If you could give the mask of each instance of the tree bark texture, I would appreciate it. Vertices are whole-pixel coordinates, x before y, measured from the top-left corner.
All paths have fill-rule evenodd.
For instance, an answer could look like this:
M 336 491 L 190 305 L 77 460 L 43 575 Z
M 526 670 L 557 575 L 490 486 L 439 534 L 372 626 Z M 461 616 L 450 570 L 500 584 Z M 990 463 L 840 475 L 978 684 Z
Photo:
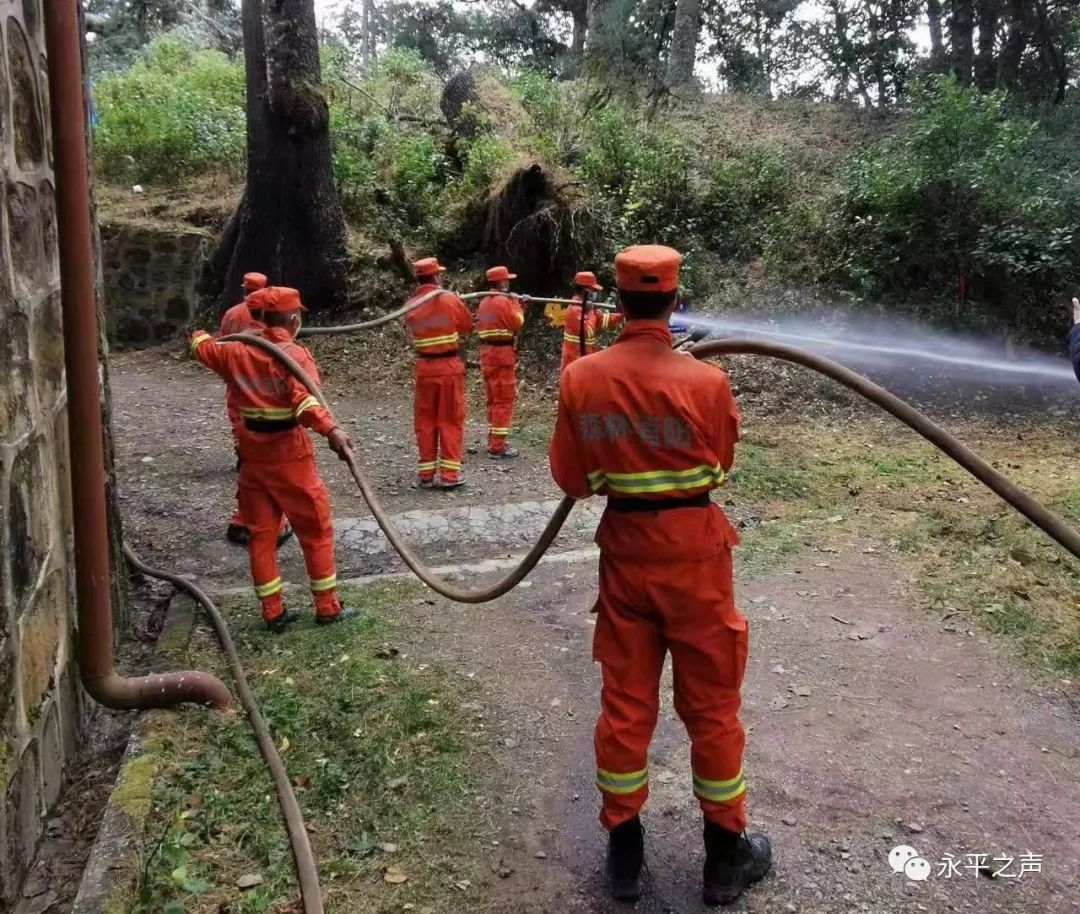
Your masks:
M 701 29 L 701 0 L 678 0 L 671 39 L 668 65 L 665 82 L 667 89 L 688 85 L 693 81 L 697 47 L 699 42 Z
M 968 84 L 972 81 L 974 58 L 974 0 L 952 0 L 948 24 L 952 54 L 951 69 L 961 83 Z
M 1008 31 L 998 65 L 997 86 L 1012 90 L 1017 85 L 1021 61 L 1030 41 L 1031 31 L 1028 15 L 1027 0 L 1009 0 L 1008 9 Z
M 985 90 L 993 89 L 996 85 L 997 75 L 996 47 L 998 26 L 1001 10 L 1002 0 L 978 0 L 978 51 L 975 60 L 975 80 L 978 86 Z
M 927 0 L 926 4 L 931 50 L 931 67 L 936 72 L 944 71 L 945 53 L 942 23 L 942 11 L 941 0 Z
M 297 287 L 311 310 L 333 309 L 344 304 L 346 255 L 344 218 L 332 174 L 328 105 L 321 92 L 321 71 L 313 0 L 244 0 L 242 9 L 247 89 L 248 175 L 245 193 L 236 214 L 226 229 L 215 260 L 224 276 L 222 302 L 226 307 L 239 300 L 243 273 L 254 271 L 266 273 L 273 284 Z

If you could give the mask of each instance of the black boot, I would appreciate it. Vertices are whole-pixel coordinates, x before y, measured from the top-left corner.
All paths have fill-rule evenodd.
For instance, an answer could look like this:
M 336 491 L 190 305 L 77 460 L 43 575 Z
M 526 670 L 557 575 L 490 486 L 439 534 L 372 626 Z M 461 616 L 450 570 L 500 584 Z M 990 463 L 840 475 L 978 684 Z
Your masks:
M 246 546 L 248 545 L 250 537 L 248 529 L 245 526 L 231 523 L 227 526 L 226 537 L 228 541 L 237 545 Z
M 269 630 L 276 634 L 281 634 L 285 632 L 289 626 L 298 620 L 297 614 L 287 610 L 283 610 L 280 614 L 271 620 L 266 620 L 266 625 Z
M 357 609 L 350 607 L 343 607 L 335 613 L 331 615 L 317 615 L 315 621 L 317 626 L 327 626 L 355 619 L 359 616 Z
M 642 895 L 641 873 L 644 855 L 643 829 L 638 816 L 609 831 L 608 873 L 610 881 L 610 893 L 613 898 L 620 901 L 635 901 Z
M 705 854 L 703 900 L 708 905 L 721 905 L 733 903 L 746 888 L 762 879 L 770 869 L 772 861 L 771 846 L 767 837 L 759 833 L 742 834 L 726 830 L 706 820 L 704 831 Z

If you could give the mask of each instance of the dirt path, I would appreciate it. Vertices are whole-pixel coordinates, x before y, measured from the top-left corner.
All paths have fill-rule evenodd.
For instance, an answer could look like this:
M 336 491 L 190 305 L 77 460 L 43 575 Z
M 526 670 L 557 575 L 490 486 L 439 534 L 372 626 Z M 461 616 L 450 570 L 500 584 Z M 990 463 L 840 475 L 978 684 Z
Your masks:
M 886 558 L 853 542 L 823 563 L 820 555 L 799 555 L 764 579 L 740 581 L 739 601 L 752 623 L 752 646 L 745 693 L 751 818 L 774 837 L 777 874 L 749 896 L 745 910 L 774 912 L 1066 912 L 1080 909 L 1072 890 L 1080 881 L 1080 735 L 1075 714 L 1058 694 L 1038 685 L 984 638 L 919 610 L 907 579 Z M 542 566 L 524 588 L 482 609 L 437 602 L 416 607 L 402 619 L 401 635 L 413 653 L 475 678 L 487 697 L 470 712 L 503 739 L 499 778 L 515 788 L 490 800 L 504 837 L 490 855 L 490 901 L 480 911 L 522 914 L 622 910 L 603 901 L 602 844 L 592 780 L 591 731 L 597 705 L 598 675 L 590 659 L 591 607 L 596 585 L 595 563 L 583 560 Z M 149 555 L 224 587 L 247 581 L 245 553 L 220 541 L 235 485 L 219 384 L 196 366 L 145 353 L 120 357 L 112 367 L 117 435 L 129 536 Z M 342 418 L 348 416 L 366 466 L 378 466 L 377 487 L 394 512 L 472 507 L 526 530 L 519 503 L 554 497 L 540 444 L 523 443 L 524 457 L 507 472 L 477 457 L 470 462 L 476 485 L 459 493 L 426 493 L 409 489 L 413 460 L 406 393 L 391 410 L 369 391 L 330 390 Z M 699 912 L 699 817 L 690 793 L 686 740 L 665 688 L 661 720 L 651 759 L 653 793 L 646 819 L 651 888 L 636 910 L 651 914 Z M 429 557 L 467 558 L 506 549 L 463 535 L 447 520 L 447 533 L 424 546 Z M 1022 854 L 1041 855 L 1041 872 L 992 880 L 965 867 L 968 853 L 1014 859 L 1007 873 L 1018 873 Z M 890 870 L 886 855 L 897 844 L 913 845 L 933 866 L 931 878 L 920 884 Z M 339 467 L 323 462 L 339 517 L 365 518 Z M 341 562 L 361 572 L 391 568 L 393 560 L 363 542 Z M 588 523 L 581 524 L 559 548 L 579 549 L 588 541 Z M 962 865 L 949 879 L 938 871 L 949 853 Z M 479 443 L 484 432 L 474 409 L 467 440 Z M 295 545 L 284 564 L 297 571 Z

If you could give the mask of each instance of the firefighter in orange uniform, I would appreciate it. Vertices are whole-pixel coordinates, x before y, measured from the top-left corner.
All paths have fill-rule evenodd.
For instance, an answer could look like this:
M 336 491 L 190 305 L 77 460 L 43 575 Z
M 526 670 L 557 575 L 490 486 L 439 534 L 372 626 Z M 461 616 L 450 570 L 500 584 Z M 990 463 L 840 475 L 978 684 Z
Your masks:
M 266 288 L 268 281 L 264 274 L 254 272 L 243 275 L 243 300 L 226 311 L 222 318 L 219 330 L 219 336 L 241 333 L 260 333 L 264 328 L 262 312 L 257 293 Z M 237 471 L 239 471 L 239 438 L 242 426 L 242 418 L 232 387 L 227 387 L 226 404 L 237 457 Z M 228 525 L 226 535 L 227 540 L 238 545 L 248 545 L 249 533 L 239 511 L 239 490 L 237 496 L 237 506 Z M 283 517 L 278 535 L 278 547 L 287 541 L 292 533 Z
M 564 321 L 564 333 L 560 373 L 565 372 L 567 366 L 582 356 L 595 353 L 597 349 L 596 337 L 597 331 L 610 329 L 622 324 L 623 315 L 606 311 L 597 312 L 593 305 L 602 289 L 593 272 L 578 272 L 574 280 L 576 291 L 572 299 L 580 304 L 572 305 L 566 310 Z
M 309 428 L 327 437 L 328 444 L 340 457 L 352 446 L 346 433 L 334 424 L 329 412 L 270 354 L 241 342 L 216 343 L 206 331 L 196 331 L 190 342 L 193 356 L 222 377 L 230 387 L 243 419 L 239 436 L 240 461 L 239 491 L 240 509 L 250 534 L 248 546 L 253 580 L 265 621 L 272 630 L 281 632 L 298 617 L 284 607 L 276 551 L 276 540 L 282 513 L 288 517 L 298 537 L 308 571 L 318 625 L 331 624 L 352 613 L 342 609 L 337 597 L 331 510 L 326 487 L 318 474 L 312 444 L 304 428 Z M 304 309 L 296 289 L 273 287 L 259 293 L 266 325 L 261 334 L 283 349 L 318 382 L 317 368 L 308 350 L 294 341 Z
M 607 496 L 607 505 L 596 536 L 601 552 L 594 657 L 602 667 L 601 710 L 595 733 L 598 786 L 603 795 L 601 822 L 609 832 L 608 868 L 613 896 L 629 900 L 640 896 L 644 841 L 639 815 L 648 795 L 647 753 L 658 715 L 660 679 L 666 653 L 671 652 L 674 672 L 674 706 L 690 735 L 693 787 L 704 815 L 704 900 L 709 904 L 730 903 L 769 870 L 772 850 L 765 835 L 745 833 L 744 732 L 738 716 L 748 642 L 746 621 L 734 607 L 731 550 L 738 540 L 734 529 L 710 495 L 732 466 L 738 433 L 738 414 L 727 377 L 720 369 L 672 351 L 668 322 L 676 300 L 680 255 L 670 247 L 642 246 L 625 249 L 616 258 L 617 287 L 627 326 L 611 348 L 570 365 L 562 377 L 557 422 L 549 453 L 554 480 L 573 497 Z
M 480 363 L 484 380 L 489 428 L 488 447 L 489 457 L 493 459 L 510 459 L 518 456 L 518 451 L 508 444 L 516 391 L 517 337 L 524 323 L 524 315 L 520 301 L 504 294 L 484 297 L 478 309 L 477 322 L 477 334 L 480 339 Z M 505 293 L 509 291 L 510 281 L 517 278 L 504 266 L 495 266 L 486 272 L 489 289 Z
M 459 353 L 460 347 L 472 328 L 472 315 L 459 297 L 448 291 L 434 297 L 406 315 L 405 320 L 412 335 L 416 356 L 415 371 L 414 426 L 418 449 L 418 486 L 433 489 L 438 469 L 441 488 L 452 489 L 465 484 L 460 477 L 466 412 L 465 391 L 465 367 Z M 413 272 L 420 283 L 411 301 L 440 289 L 444 269 L 434 257 L 416 261 Z

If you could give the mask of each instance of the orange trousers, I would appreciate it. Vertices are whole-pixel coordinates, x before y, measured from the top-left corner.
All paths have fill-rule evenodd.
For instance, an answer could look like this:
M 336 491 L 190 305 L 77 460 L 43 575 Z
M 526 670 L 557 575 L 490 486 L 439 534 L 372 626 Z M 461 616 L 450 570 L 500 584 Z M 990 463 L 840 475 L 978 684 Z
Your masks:
M 505 449 L 511 426 L 516 392 L 516 357 L 511 347 L 500 347 L 482 346 L 481 351 L 481 368 L 483 373 L 489 430 L 488 449 L 490 453 L 500 453 Z
M 243 426 L 243 418 L 238 407 L 227 400 L 227 410 L 234 442 L 234 448 L 239 455 L 241 430 Z M 229 522 L 231 526 L 247 527 L 240 510 L 240 502 L 239 479 L 238 482 L 236 500 L 236 506 Z M 283 514 L 280 520 L 278 534 L 284 533 L 286 527 L 286 519 Z M 239 467 L 239 456 L 236 465 Z
M 745 734 L 738 717 L 748 644 L 747 623 L 734 607 L 731 553 L 727 550 L 707 561 L 682 561 L 660 564 L 601 556 L 598 616 L 594 639 L 594 658 L 602 667 L 601 711 L 595 733 L 597 784 L 603 796 L 601 823 L 609 830 L 637 815 L 648 797 L 648 749 L 659 714 L 659 686 L 666 653 L 671 652 L 674 677 L 674 706 L 690 736 L 693 788 L 705 817 L 723 828 L 741 832 L 746 826 L 744 781 L 742 767 Z
M 249 531 L 249 556 L 254 587 L 261 603 L 264 619 L 273 620 L 283 611 L 282 584 L 278 568 L 276 541 L 283 513 L 291 523 L 304 555 L 317 616 L 334 615 L 341 610 L 337 595 L 331 510 L 326 487 L 318 473 L 314 456 L 304 458 L 273 463 L 242 461 L 239 477 L 240 510 Z
M 464 446 L 464 430 L 466 414 L 464 367 L 459 358 L 434 360 L 417 359 L 416 368 L 414 406 L 414 428 L 419 455 L 418 476 L 421 481 L 431 481 L 439 470 L 443 483 L 456 482 L 459 476 Z

